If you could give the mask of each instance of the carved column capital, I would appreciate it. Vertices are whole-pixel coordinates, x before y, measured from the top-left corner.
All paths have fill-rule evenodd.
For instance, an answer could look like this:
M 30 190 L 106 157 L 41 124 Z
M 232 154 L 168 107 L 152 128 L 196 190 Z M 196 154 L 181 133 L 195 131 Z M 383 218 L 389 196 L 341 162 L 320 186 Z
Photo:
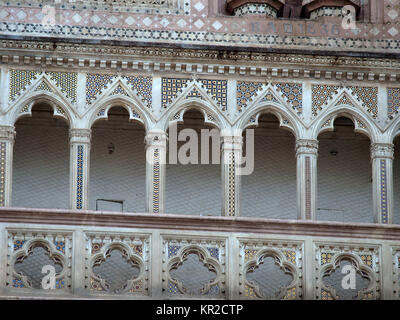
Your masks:
M 147 147 L 166 147 L 167 142 L 168 138 L 166 133 L 163 130 L 155 129 L 147 132 L 145 139 L 146 148 Z
M 70 143 L 86 143 L 86 144 L 90 143 L 91 137 L 91 130 L 89 129 L 70 129 L 69 134 L 70 139 Z
M 16 134 L 15 127 L 13 126 L 0 126 L 0 140 L 14 141 Z
M 384 158 L 393 159 L 394 157 L 394 145 L 389 143 L 376 143 L 372 144 L 370 149 L 371 151 L 371 159 L 373 160 L 379 158 Z
M 296 156 L 298 156 L 302 154 L 313 155 L 318 155 L 318 144 L 319 146 L 318 140 L 310 139 L 300 139 L 296 141 Z

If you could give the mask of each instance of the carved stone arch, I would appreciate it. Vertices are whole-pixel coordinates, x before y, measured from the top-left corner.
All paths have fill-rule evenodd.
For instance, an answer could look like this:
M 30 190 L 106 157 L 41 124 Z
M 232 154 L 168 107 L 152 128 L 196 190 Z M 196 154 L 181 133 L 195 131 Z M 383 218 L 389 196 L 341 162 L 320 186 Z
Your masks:
M 393 143 L 396 137 L 398 137 L 400 134 L 400 117 L 398 117 L 390 126 L 387 130 L 386 132 L 387 142 L 389 143 Z
M 247 276 L 247 272 L 256 270 L 263 263 L 264 259 L 268 257 L 272 257 L 276 265 L 286 274 L 290 274 L 293 278 L 292 282 L 289 285 L 281 287 L 278 296 L 271 299 L 283 299 L 287 294 L 290 289 L 295 288 L 297 289 L 299 275 L 296 266 L 292 262 L 288 261 L 283 253 L 279 251 L 272 248 L 265 248 L 257 253 L 254 258 L 249 261 L 244 265 L 243 269 L 244 279 L 245 285 L 253 289 L 255 294 L 259 298 L 266 298 L 263 294 L 261 289 L 258 284 L 248 281 Z
M 242 130 L 251 127 L 258 127 L 258 120 L 261 115 L 265 113 L 270 113 L 277 117 L 279 121 L 281 128 L 288 130 L 294 135 L 296 139 L 300 138 L 302 129 L 301 128 L 298 119 L 297 119 L 283 108 L 281 104 L 271 102 L 264 104 L 260 104 L 256 107 L 251 110 L 247 110 L 235 124 L 235 128 Z
M 120 289 L 119 293 L 124 293 L 128 292 L 132 289 L 135 284 L 141 281 L 145 278 L 144 262 L 142 258 L 134 252 L 132 248 L 126 244 L 122 242 L 112 242 L 104 245 L 99 251 L 99 252 L 92 256 L 90 263 L 90 268 L 89 272 L 90 276 L 95 282 L 99 283 L 103 290 L 110 291 L 109 284 L 105 278 L 100 277 L 94 273 L 93 269 L 95 266 L 99 266 L 107 260 L 111 255 L 114 250 L 118 250 L 126 260 L 127 263 L 131 263 L 139 268 L 139 274 L 135 277 L 127 280 L 123 288 Z
M 203 114 L 204 118 L 204 123 L 212 126 L 216 128 L 221 131 L 228 126 L 228 121 L 220 113 L 216 111 L 215 107 L 208 102 L 197 98 L 191 98 L 189 99 L 185 99 L 174 105 L 168 112 L 164 114 L 161 121 L 163 124 L 164 131 L 166 131 L 171 124 L 176 123 L 182 123 L 185 112 L 191 109 L 194 109 L 199 111 Z
M 38 247 L 44 247 L 50 259 L 56 263 L 60 264 L 62 268 L 61 272 L 55 275 L 56 282 L 66 278 L 67 276 L 67 270 L 68 264 L 66 259 L 64 255 L 59 252 L 54 244 L 49 241 L 45 239 L 32 239 L 25 242 L 12 258 L 11 263 L 10 263 L 13 276 L 14 279 L 19 279 L 23 287 L 29 288 L 33 288 L 32 284 L 29 280 L 27 275 L 21 274 L 15 271 L 15 263 L 22 262 L 31 255 L 34 249 Z
M 355 127 L 355 132 L 364 134 L 370 139 L 371 143 L 377 142 L 379 134 L 376 127 L 373 122 L 358 109 L 352 106 L 346 105 L 339 105 L 331 109 L 323 116 L 313 123 L 311 130 L 312 138 L 314 139 L 318 139 L 318 136 L 322 133 L 334 130 L 334 124 L 335 120 L 339 117 L 346 117 L 350 119 L 353 123 Z
M 101 103 L 95 105 L 87 115 L 88 122 L 87 127 L 91 128 L 96 121 L 102 119 L 108 119 L 108 113 L 111 108 L 116 107 L 122 107 L 128 111 L 130 121 L 137 121 L 143 124 L 146 131 L 151 128 L 151 124 L 154 120 L 147 110 L 131 97 L 121 96 L 111 96 L 101 101 Z
M 211 281 L 204 284 L 200 292 L 201 295 L 209 293 L 212 288 L 217 285 L 221 282 L 223 278 L 223 274 L 222 269 L 217 259 L 211 256 L 209 252 L 200 246 L 191 244 L 180 249 L 176 256 L 175 256 L 168 262 L 167 267 L 166 274 L 168 281 L 175 285 L 182 294 L 188 294 L 192 295 L 194 294 L 188 293 L 182 282 L 176 279 L 171 276 L 170 271 L 174 269 L 178 269 L 186 260 L 189 254 L 196 254 L 205 267 L 209 270 L 216 273 L 215 279 Z
M 322 291 L 327 292 L 331 296 L 332 300 L 337 298 L 336 291 L 334 288 L 330 288 L 325 285 L 323 281 L 323 277 L 329 276 L 336 270 L 340 267 L 340 263 L 344 260 L 350 261 L 352 265 L 361 276 L 369 280 L 369 285 L 366 289 L 361 289 L 357 294 L 357 299 L 365 299 L 366 295 L 371 295 L 376 298 L 377 296 L 376 284 L 378 279 L 376 279 L 375 272 L 371 268 L 364 264 L 360 257 L 358 255 L 348 252 L 343 253 L 338 253 L 333 256 L 330 263 L 326 264 L 320 269 L 317 280 L 317 287 L 321 297 Z
M 26 116 L 32 116 L 32 109 L 37 103 L 44 102 L 48 103 L 52 107 L 54 116 L 63 119 L 67 121 L 70 127 L 73 127 L 76 117 L 75 111 L 73 109 L 64 98 L 54 93 L 44 92 L 31 92 L 30 94 L 26 95 L 24 100 L 15 105 L 9 116 L 10 120 L 9 121 L 11 125 L 15 125 L 16 121 L 21 117 Z

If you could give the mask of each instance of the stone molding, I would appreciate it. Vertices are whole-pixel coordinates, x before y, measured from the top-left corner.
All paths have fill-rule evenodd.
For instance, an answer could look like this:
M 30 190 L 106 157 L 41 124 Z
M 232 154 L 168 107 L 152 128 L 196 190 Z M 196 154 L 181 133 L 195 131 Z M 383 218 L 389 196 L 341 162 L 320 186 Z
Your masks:
M 383 158 L 394 159 L 394 145 L 392 144 L 378 143 L 374 143 L 376 144 L 372 144 L 370 149 L 371 151 L 371 159 Z

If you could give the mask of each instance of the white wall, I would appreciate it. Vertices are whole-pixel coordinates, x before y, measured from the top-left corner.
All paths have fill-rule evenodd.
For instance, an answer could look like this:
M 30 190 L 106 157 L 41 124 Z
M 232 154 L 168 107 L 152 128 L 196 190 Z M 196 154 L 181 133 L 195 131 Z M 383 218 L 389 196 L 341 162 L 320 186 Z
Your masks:
M 292 135 L 279 134 L 282 136 L 259 135 L 258 130 L 255 130 L 254 148 L 255 154 L 254 172 L 248 176 L 242 176 L 241 212 L 241 216 L 248 217 L 259 217 L 277 219 L 297 219 L 296 201 L 296 170 L 295 147 L 295 139 Z M 279 129 L 278 133 L 283 131 Z
M 349 222 L 373 222 L 372 180 L 372 165 L 370 159 L 370 141 L 365 138 L 358 138 L 352 137 L 336 139 L 328 135 L 320 136 L 318 164 L 318 201 L 317 208 L 322 209 L 317 211 L 317 216 L 318 220 L 329 220 Z M 331 155 L 332 150 L 339 151 L 336 156 Z
M 145 133 L 144 129 L 139 129 L 133 124 L 123 123 L 123 126 L 119 125 L 115 125 L 114 127 L 105 121 L 99 121 L 92 129 L 92 141 L 90 159 L 89 207 L 90 210 L 96 210 L 96 199 L 119 200 L 124 200 L 124 212 L 145 212 L 145 185 L 146 181 L 145 164 L 145 146 L 144 141 Z M 120 210 L 118 205 L 108 205 L 102 204 L 102 210 Z M 111 141 L 115 145 L 115 150 L 113 154 L 109 154 L 108 146 Z
M 69 208 L 69 130 L 65 121 L 53 119 L 48 119 L 45 123 L 33 118 L 24 118 L 16 123 L 16 137 L 14 149 L 13 172 L 12 206 L 20 207 L 43 208 Z

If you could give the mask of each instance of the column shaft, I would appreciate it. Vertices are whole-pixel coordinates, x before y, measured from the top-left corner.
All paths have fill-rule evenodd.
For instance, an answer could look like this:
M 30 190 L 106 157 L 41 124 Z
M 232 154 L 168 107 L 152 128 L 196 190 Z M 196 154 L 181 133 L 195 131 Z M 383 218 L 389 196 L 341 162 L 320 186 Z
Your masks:
M 146 142 L 146 211 L 152 213 L 165 213 L 165 174 L 166 156 L 167 136 L 165 132 L 161 130 L 152 130 L 147 133 L 145 140 Z
M 222 216 L 239 216 L 240 212 L 240 190 L 241 180 L 240 169 L 242 158 L 242 135 L 231 135 L 221 134 L 222 149 L 221 160 L 222 184 L 223 191 L 222 194 Z
M 71 129 L 70 134 L 70 205 L 71 209 L 84 210 L 88 209 L 89 168 L 90 164 L 90 148 L 91 130 L 87 129 Z
M 12 126 L 0 126 L 0 207 L 6 207 L 11 206 L 12 186 L 13 150 L 15 135 L 15 128 Z
M 394 149 L 393 144 L 377 143 L 371 145 L 372 174 L 373 178 L 373 192 L 374 214 L 374 223 L 389 224 L 393 223 L 393 165 Z
M 302 220 L 316 220 L 317 192 L 317 168 L 318 146 L 318 140 L 307 140 L 301 139 L 297 141 L 296 147 L 297 169 L 297 198 L 298 218 Z

